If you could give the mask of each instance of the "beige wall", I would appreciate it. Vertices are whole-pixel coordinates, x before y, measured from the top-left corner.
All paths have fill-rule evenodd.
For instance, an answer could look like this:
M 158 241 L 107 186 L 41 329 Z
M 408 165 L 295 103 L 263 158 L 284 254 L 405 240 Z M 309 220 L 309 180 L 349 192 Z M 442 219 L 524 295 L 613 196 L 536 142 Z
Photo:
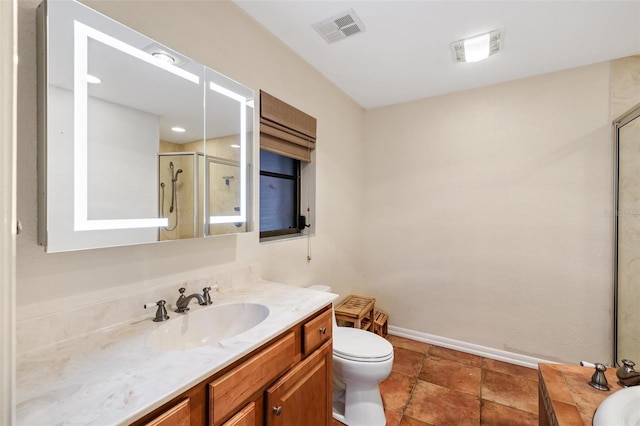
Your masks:
M 366 287 L 391 314 L 392 324 L 409 329 L 545 359 L 575 362 L 585 359 L 608 361 L 611 357 L 611 217 L 605 213 L 611 208 L 610 75 L 609 62 L 365 112 L 365 181 L 364 268 Z
M 379 306 L 390 312 L 393 325 L 527 355 L 564 361 L 609 360 L 611 351 L 611 219 L 606 213 L 611 207 L 610 70 L 606 63 L 365 112 L 230 2 L 175 1 L 90 2 L 92 7 L 252 88 L 265 90 L 318 118 L 317 179 L 317 210 L 311 216 L 316 225 L 316 236 L 310 239 L 312 262 L 307 262 L 307 238 L 260 245 L 257 233 L 149 245 L 46 255 L 36 243 L 36 138 L 34 2 L 20 3 L 20 39 L 18 213 L 26 228 L 18 243 L 18 304 L 23 317 L 35 311 L 35 306 L 54 311 L 66 303 L 87 303 L 116 294 L 135 292 L 146 285 L 230 262 L 261 262 L 264 277 L 293 284 L 326 283 L 344 295 L 353 292 L 377 296 Z
M 18 215 L 26 228 L 18 240 L 17 276 L 19 316 L 26 317 L 35 314 L 39 308 L 48 311 L 64 308 L 70 304 L 83 303 L 137 291 L 141 288 L 231 262 L 262 262 L 264 276 L 269 279 L 300 285 L 321 282 L 330 283 L 347 293 L 351 285 L 361 279 L 359 228 L 361 212 L 352 206 L 361 206 L 362 175 L 361 152 L 363 109 L 230 2 L 176 1 L 91 2 L 91 6 L 125 24 L 258 91 L 263 89 L 316 117 L 318 121 L 317 176 L 317 212 L 312 212 L 318 234 L 311 239 L 313 259 L 307 263 L 307 239 L 260 245 L 257 232 L 234 236 L 223 236 L 158 244 L 54 254 L 47 254 L 37 245 L 36 160 L 36 98 L 35 1 L 22 1 L 19 6 L 20 41 L 19 88 Z

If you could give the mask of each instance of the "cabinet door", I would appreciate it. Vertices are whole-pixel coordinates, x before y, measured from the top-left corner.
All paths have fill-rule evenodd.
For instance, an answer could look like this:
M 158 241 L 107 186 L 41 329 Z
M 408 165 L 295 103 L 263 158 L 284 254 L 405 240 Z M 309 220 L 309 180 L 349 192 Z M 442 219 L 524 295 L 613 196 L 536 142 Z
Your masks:
M 189 397 L 164 412 L 145 424 L 145 426 L 190 426 L 190 412 Z
M 266 413 L 267 426 L 330 426 L 331 415 L 332 352 L 332 341 L 330 340 L 314 353 L 291 370 L 266 391 L 267 402 Z

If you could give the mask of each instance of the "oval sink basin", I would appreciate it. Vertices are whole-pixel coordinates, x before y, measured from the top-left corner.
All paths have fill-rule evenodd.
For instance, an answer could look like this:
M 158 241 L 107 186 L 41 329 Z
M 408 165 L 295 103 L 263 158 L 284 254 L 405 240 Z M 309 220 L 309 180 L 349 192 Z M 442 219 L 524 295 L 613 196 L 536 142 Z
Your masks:
M 173 313 L 174 318 L 163 324 L 152 333 L 149 338 L 149 344 L 156 349 L 169 350 L 183 350 L 213 344 L 240 334 L 256 326 L 266 319 L 269 314 L 269 308 L 263 304 L 245 303 L 234 303 L 230 304 L 217 305 L 183 314 Z
M 640 426 L 640 385 L 619 390 L 604 400 L 597 409 L 593 421 L 593 426 Z

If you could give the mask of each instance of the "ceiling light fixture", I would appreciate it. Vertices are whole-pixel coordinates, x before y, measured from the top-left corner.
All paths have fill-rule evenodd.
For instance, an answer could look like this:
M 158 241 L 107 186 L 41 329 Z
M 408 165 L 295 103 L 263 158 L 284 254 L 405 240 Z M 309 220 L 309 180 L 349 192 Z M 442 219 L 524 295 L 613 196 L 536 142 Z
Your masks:
M 89 74 L 87 74 L 86 77 L 86 82 L 90 84 L 99 84 L 101 83 L 101 79 L 93 75 Z
M 175 58 L 167 53 L 158 51 L 159 52 L 155 52 L 151 53 L 152 56 L 162 61 L 170 64 L 174 64 L 176 62 Z
M 175 126 L 170 129 L 174 132 L 181 133 L 183 133 L 187 130 L 181 127 Z
M 188 58 L 173 50 L 165 46 L 155 42 L 154 42 L 142 48 L 141 50 L 156 58 L 161 60 L 169 64 L 179 67 L 189 62 Z
M 454 57 L 457 62 L 477 62 L 485 59 L 499 52 L 502 47 L 503 31 L 495 30 L 451 43 L 451 47 Z

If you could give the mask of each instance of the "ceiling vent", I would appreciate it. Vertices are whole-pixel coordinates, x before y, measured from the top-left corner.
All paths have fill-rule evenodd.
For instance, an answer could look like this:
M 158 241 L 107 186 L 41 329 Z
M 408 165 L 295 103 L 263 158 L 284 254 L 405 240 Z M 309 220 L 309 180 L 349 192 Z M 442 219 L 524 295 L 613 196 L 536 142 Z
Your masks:
M 353 9 L 350 9 L 346 11 L 312 25 L 312 26 L 324 39 L 329 44 L 354 36 L 367 30 L 366 29 Z

